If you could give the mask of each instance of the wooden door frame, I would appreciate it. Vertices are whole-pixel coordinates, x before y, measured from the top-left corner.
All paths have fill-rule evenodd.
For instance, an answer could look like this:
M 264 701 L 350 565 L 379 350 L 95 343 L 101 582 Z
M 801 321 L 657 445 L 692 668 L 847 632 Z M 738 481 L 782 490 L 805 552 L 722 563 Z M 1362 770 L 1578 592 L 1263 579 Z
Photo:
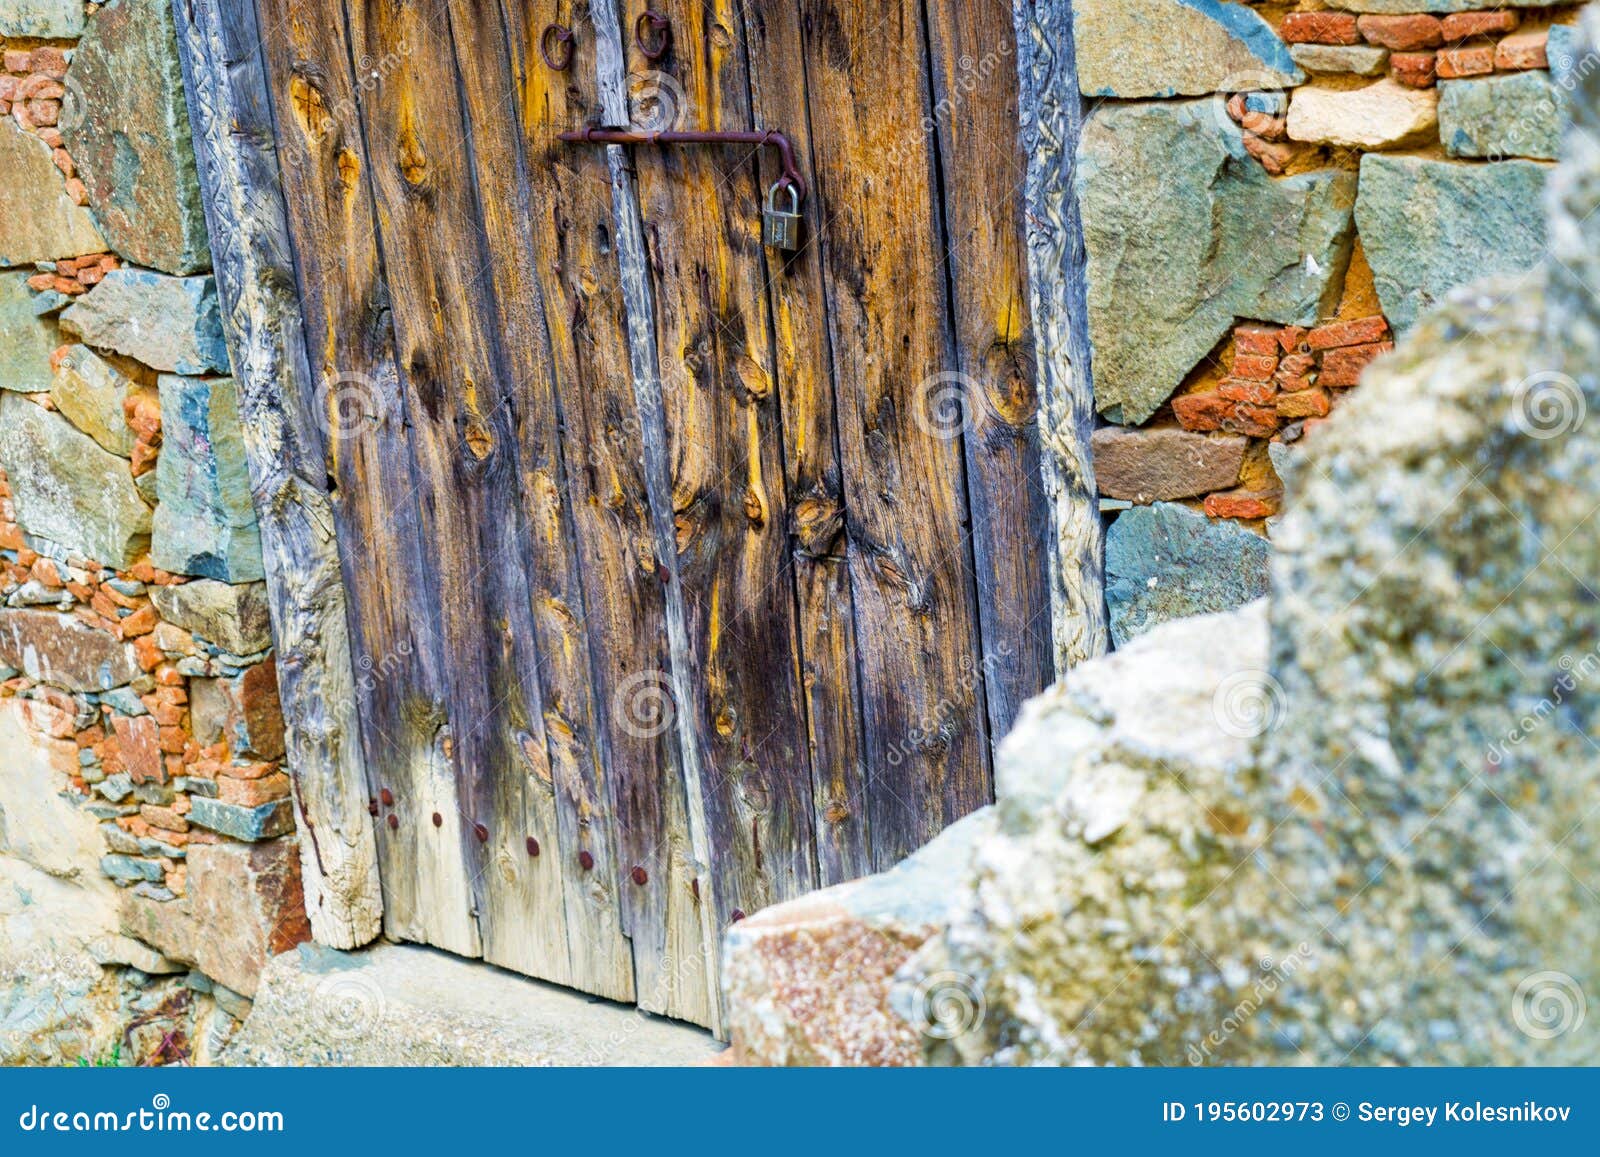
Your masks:
M 294 263 L 255 7 L 232 0 L 172 0 L 217 285 L 239 394 L 271 607 L 308 913 L 317 942 L 347 950 L 369 942 L 381 932 L 383 911 L 373 819 L 355 708 L 357 681 L 319 411 L 323 398 L 303 339 Z M 1021 141 L 1026 155 L 1026 246 L 1037 372 L 1042 480 L 1050 512 L 1052 647 L 1058 673 L 1107 650 L 1103 562 L 1104 536 L 1089 450 L 1095 419 L 1085 305 L 1083 238 L 1071 179 L 1084 108 L 1077 84 L 1070 0 L 1014 0 Z

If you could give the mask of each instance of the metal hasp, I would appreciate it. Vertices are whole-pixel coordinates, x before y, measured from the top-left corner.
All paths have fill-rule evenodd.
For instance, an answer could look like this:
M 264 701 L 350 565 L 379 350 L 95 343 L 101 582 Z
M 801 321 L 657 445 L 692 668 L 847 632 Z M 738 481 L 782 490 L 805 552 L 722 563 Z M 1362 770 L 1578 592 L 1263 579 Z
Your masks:
M 704 144 L 724 144 L 771 145 L 779 151 L 783 167 L 782 175 L 775 186 L 786 184 L 793 188 L 799 201 L 806 196 L 807 186 L 797 166 L 793 144 L 783 132 L 777 130 L 755 131 L 719 131 L 685 130 L 642 131 L 591 126 L 561 133 L 557 139 L 570 143 L 673 145 Z

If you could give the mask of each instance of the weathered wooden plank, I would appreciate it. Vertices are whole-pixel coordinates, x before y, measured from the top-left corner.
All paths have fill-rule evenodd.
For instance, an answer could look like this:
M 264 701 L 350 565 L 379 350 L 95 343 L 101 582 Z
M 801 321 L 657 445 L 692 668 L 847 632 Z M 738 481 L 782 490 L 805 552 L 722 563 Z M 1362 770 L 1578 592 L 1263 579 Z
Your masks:
M 548 235 L 535 240 L 531 205 L 551 203 L 549 173 L 530 174 L 518 125 L 519 96 L 530 82 L 513 71 L 506 16 L 497 0 L 450 0 L 450 30 L 467 122 L 477 201 L 493 275 L 482 280 L 494 299 L 498 320 L 488 334 L 513 421 L 526 531 L 547 748 L 546 774 L 528 780 L 528 796 L 540 814 L 529 822 L 534 845 L 513 839 L 502 849 L 520 874 L 544 873 L 559 886 L 565 910 L 571 985 L 614 999 L 633 1000 L 635 992 L 631 954 L 622 927 L 617 888 L 630 886 L 617 859 L 615 820 L 606 781 L 579 557 L 580 543 L 567 499 L 571 472 L 584 466 L 581 451 L 572 462 L 563 456 L 560 401 L 539 270 L 554 272 L 555 250 Z M 516 938 L 542 939 L 550 934 L 542 903 L 496 913 L 499 926 L 486 939 L 486 955 L 513 968 L 525 953 L 498 954 L 493 947 Z M 581 867 L 580 850 L 594 856 L 595 870 Z M 541 69 L 537 84 L 556 74 Z
M 521 97 L 533 239 L 566 435 L 568 505 L 583 554 L 583 592 L 608 789 L 617 824 L 614 866 L 641 1007 L 705 1024 L 713 1023 L 709 867 L 690 829 L 685 751 L 677 728 L 677 702 L 687 702 L 673 659 L 674 644 L 682 655 L 682 618 L 669 615 L 674 559 L 651 505 L 652 477 L 666 477 L 660 449 L 661 416 L 653 350 L 635 351 L 632 332 L 647 336 L 649 309 L 639 302 L 644 266 L 631 183 L 621 152 L 557 142 L 558 132 L 627 115 L 625 93 L 618 108 L 620 47 L 615 12 L 601 5 L 597 27 L 585 2 L 547 12 L 507 9 Z M 577 58 L 568 73 L 552 73 L 538 57 L 538 36 L 551 18 L 563 21 L 577 34 Z M 610 76 L 609 105 L 591 82 L 595 75 Z M 605 72 L 596 74 L 600 51 L 612 54 Z
M 396 939 L 420 941 L 473 957 L 481 951 L 463 848 L 463 822 L 452 758 L 448 693 L 443 675 L 439 615 L 444 591 L 435 576 L 430 496 L 419 490 L 405 427 L 425 410 L 416 390 L 402 387 L 369 179 L 371 171 L 357 114 L 356 86 L 343 14 L 336 5 L 258 0 L 291 233 L 297 257 L 306 339 L 328 436 L 326 446 L 358 664 L 357 699 L 373 805 L 380 816 L 378 847 L 387 932 Z
M 1047 553 L 1031 547 L 1048 540 L 1049 520 L 1040 462 L 1033 340 L 1029 319 L 1021 205 L 1027 165 L 1017 143 L 1018 112 L 1015 40 L 1008 0 L 968 0 L 964 3 L 927 5 L 934 103 L 930 116 L 912 132 L 931 122 L 938 148 L 955 365 L 944 399 L 961 407 L 935 411 L 935 418 L 959 425 L 964 452 L 981 641 L 981 665 L 990 732 L 996 742 L 1009 732 L 1022 703 L 1052 682 L 1051 603 Z
M 693 146 L 635 149 L 638 192 L 654 282 L 655 332 L 662 388 L 677 576 L 685 606 L 690 700 L 680 704 L 682 720 L 700 758 L 718 930 L 743 913 L 800 895 L 815 888 L 810 761 L 802 696 L 796 608 L 787 547 L 789 516 L 772 360 L 756 159 L 749 146 Z M 749 89 L 734 6 L 726 0 L 706 5 L 690 0 L 650 0 L 676 30 L 671 53 L 653 64 L 633 48 L 634 88 L 666 93 L 657 115 L 676 105 L 694 124 L 677 126 L 716 131 L 749 129 Z M 622 8 L 626 28 L 647 11 L 644 0 L 631 0 Z
M 676 780 L 628 784 L 628 796 L 642 819 L 636 830 L 642 835 L 659 817 L 669 851 L 665 893 L 634 893 L 640 902 L 634 926 L 635 956 L 641 994 L 650 989 L 669 997 L 681 1015 L 720 1030 L 720 994 L 716 981 L 716 890 L 720 875 L 712 867 L 701 752 L 677 705 L 693 702 L 685 599 L 679 574 L 654 320 L 654 290 L 630 159 L 620 147 L 606 149 L 612 192 L 615 253 L 628 342 L 628 360 L 643 443 L 643 465 L 656 558 L 666 573 L 665 621 L 668 663 L 662 671 L 669 679 L 679 754 Z M 599 110 L 608 124 L 629 123 L 628 80 L 618 9 L 604 0 L 591 6 Z M 641 949 L 640 928 L 650 932 Z
M 1050 568 L 1054 662 L 1057 673 L 1104 653 L 1110 645 L 1104 591 L 1104 534 L 1090 452 L 1095 415 L 1087 320 L 1084 241 L 1073 181 L 1084 112 L 1076 71 L 1071 0 L 1012 0 L 1020 94 L 1021 148 L 1027 159 L 1025 211 L 1031 310 L 1037 363 L 1043 483 L 1050 508 Z
M 928 113 L 928 60 L 919 4 L 911 0 L 870 6 L 802 0 L 800 43 L 767 42 L 765 51 L 804 61 L 816 191 L 823 207 L 820 240 L 834 367 L 862 694 L 874 866 L 886 868 L 989 799 L 988 737 L 983 705 L 959 440 L 948 437 L 927 406 L 952 367 L 931 141 L 904 134 Z M 771 73 L 774 63 L 765 56 L 753 69 Z
M 306 907 L 316 941 L 343 950 L 365 944 L 380 934 L 383 906 L 355 701 L 356 681 L 321 430 L 315 410 L 316 389 L 307 357 L 255 7 L 219 0 L 174 0 L 187 100 L 218 288 L 224 309 L 264 558 L 300 843 Z
M 797 600 L 806 712 L 812 759 L 814 827 L 820 885 L 825 886 L 860 877 L 873 871 L 851 578 L 845 548 L 845 512 L 838 443 L 837 417 L 818 231 L 822 218 L 814 195 L 801 205 L 805 218 L 801 249 L 793 255 L 767 251 L 771 325 L 782 426 L 790 543 Z M 754 128 L 779 128 L 791 138 L 801 158 L 812 155 L 802 62 L 789 54 L 801 41 L 798 7 L 785 3 L 739 6 L 746 57 L 757 65 L 750 72 Z M 770 149 L 762 157 L 760 189 L 765 193 L 781 172 Z
M 471 148 L 454 62 L 445 0 L 352 0 L 347 6 L 352 54 L 359 60 L 393 63 L 370 70 L 357 98 L 370 160 L 370 175 L 403 379 L 413 400 L 409 423 L 417 483 L 428 497 L 428 528 L 441 598 L 442 654 L 448 692 L 447 727 L 458 783 L 473 908 L 486 958 L 560 983 L 569 979 L 564 898 L 558 861 L 527 855 L 525 840 L 555 836 L 553 790 L 539 681 L 526 534 L 521 509 L 517 412 L 494 346 L 500 321 L 490 288 L 496 267 L 478 215 Z

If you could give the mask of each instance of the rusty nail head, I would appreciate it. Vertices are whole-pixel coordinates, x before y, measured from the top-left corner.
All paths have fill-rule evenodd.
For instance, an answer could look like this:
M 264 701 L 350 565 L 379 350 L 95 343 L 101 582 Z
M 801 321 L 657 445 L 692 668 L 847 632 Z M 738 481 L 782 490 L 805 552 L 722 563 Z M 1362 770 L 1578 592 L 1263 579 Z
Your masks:
M 399 826 L 399 822 L 398 817 L 392 813 L 387 818 L 387 824 L 391 830 L 397 830 Z
M 739 922 L 746 918 L 746 915 L 742 909 L 735 908 L 731 914 L 731 918 L 732 922 Z
M 645 869 L 641 866 L 636 866 L 632 869 L 631 876 L 634 883 L 641 886 L 645 885 L 648 880 L 648 875 Z
M 370 799 L 368 807 L 369 814 L 375 817 L 380 814 L 379 802 L 375 799 Z
M 527 853 L 530 857 L 538 857 L 540 853 L 540 845 L 537 839 L 530 836 L 525 842 Z
M 487 842 L 489 835 L 488 828 L 480 822 L 473 825 L 474 832 L 480 842 Z
M 578 859 L 581 866 L 584 870 L 591 870 L 594 866 L 594 858 L 590 852 L 586 850 L 581 850 L 578 855 Z
M 434 812 L 431 817 L 433 825 L 437 828 L 442 826 L 442 815 L 438 812 Z
M 392 806 L 394 802 L 394 796 L 390 789 L 384 787 L 380 792 L 380 798 L 384 806 Z

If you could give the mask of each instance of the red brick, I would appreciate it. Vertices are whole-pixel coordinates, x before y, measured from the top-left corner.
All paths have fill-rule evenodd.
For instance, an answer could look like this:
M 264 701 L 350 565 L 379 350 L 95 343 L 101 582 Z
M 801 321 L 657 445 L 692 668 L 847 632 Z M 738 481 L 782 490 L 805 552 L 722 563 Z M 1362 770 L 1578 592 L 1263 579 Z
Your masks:
M 1291 354 L 1297 351 L 1305 340 L 1307 328 L 1295 325 L 1286 327 L 1278 332 L 1278 338 L 1281 349 L 1286 354 Z
M 1231 377 L 1254 381 L 1269 381 L 1278 366 L 1278 359 L 1272 356 L 1264 357 L 1253 355 L 1241 355 L 1234 359 Z
M 152 671 L 162 663 L 164 657 L 163 653 L 151 635 L 138 636 L 134 641 L 134 648 L 139 667 L 146 672 Z
M 27 50 L 5 49 L 3 53 L 3 63 L 6 71 L 14 73 L 26 73 L 31 71 L 31 55 Z
M 1280 423 L 1274 407 L 1237 403 L 1230 415 L 1223 420 L 1221 427 L 1226 432 L 1241 434 L 1252 437 L 1270 437 L 1279 427 Z
M 1442 23 L 1437 17 L 1423 14 L 1408 15 L 1364 15 L 1358 18 L 1358 27 L 1363 37 L 1368 43 L 1396 51 L 1411 51 L 1438 47 L 1443 41 Z
M 29 59 L 29 67 L 33 72 L 46 74 L 56 79 L 61 79 L 66 73 L 68 66 L 67 56 L 61 48 L 46 46 L 33 49 Z
M 1357 18 L 1352 14 L 1333 12 L 1306 12 L 1289 14 L 1284 20 L 1280 30 L 1282 38 L 1291 43 L 1310 43 L 1344 45 L 1359 44 L 1361 40 Z
M 112 723 L 115 734 L 115 746 L 120 762 L 135 783 L 149 782 L 164 783 L 166 778 L 161 756 L 159 727 L 155 720 L 148 716 L 131 717 L 113 716 Z
M 1312 417 L 1325 417 L 1331 410 L 1331 400 L 1327 390 L 1317 387 L 1280 395 L 1276 402 L 1276 409 L 1280 416 L 1286 419 L 1296 419 Z
M 1439 79 L 1451 79 L 1492 73 L 1495 69 L 1495 47 L 1487 45 L 1443 49 L 1436 55 L 1436 74 Z
M 1548 67 L 1547 52 L 1548 32 L 1542 30 L 1509 36 L 1499 42 L 1495 49 L 1494 58 L 1495 67 L 1502 70 L 1519 70 L 1542 69 Z
M 1282 497 L 1278 492 L 1235 490 L 1210 494 L 1204 501 L 1205 513 L 1215 518 L 1258 519 L 1271 517 L 1279 511 Z
M 1270 405 L 1277 393 L 1277 387 L 1271 381 L 1256 381 L 1236 379 L 1229 379 L 1222 382 L 1217 391 L 1220 396 L 1234 402 L 1241 402 L 1257 405 Z
M 147 603 L 140 609 L 120 620 L 118 634 L 125 640 L 139 637 L 149 634 L 160 620 L 153 604 Z M 110 587 L 102 588 L 102 592 L 110 593 Z
M 1308 348 L 1319 351 L 1340 347 L 1357 345 L 1380 341 L 1388 335 L 1388 325 L 1382 315 L 1345 321 L 1330 323 L 1311 330 L 1307 338 Z
M 1358 384 L 1361 374 L 1372 360 L 1393 348 L 1393 342 L 1378 342 L 1369 344 L 1347 347 L 1330 351 L 1324 358 L 1318 381 L 1323 385 L 1344 387 Z
M 1442 19 L 1442 32 L 1445 40 L 1453 43 L 1476 37 L 1513 31 L 1518 26 L 1519 16 L 1516 12 L 1507 10 L 1454 13 Z
M 1246 132 L 1241 135 L 1242 142 L 1248 154 L 1258 161 L 1268 173 L 1275 176 L 1283 173 L 1293 156 L 1293 149 L 1287 145 L 1270 142 L 1255 134 Z
M 1278 349 L 1278 330 L 1252 326 L 1239 328 L 1234 331 L 1235 354 L 1246 355 L 1276 356 Z
M 1231 415 L 1235 404 L 1213 392 L 1187 395 L 1173 399 L 1173 410 L 1181 425 L 1190 430 L 1213 431 L 1221 429 L 1223 420 Z
M 1312 371 L 1316 365 L 1316 359 L 1313 353 L 1306 352 L 1297 352 L 1288 355 L 1280 360 L 1275 379 L 1282 380 L 1301 377 Z

